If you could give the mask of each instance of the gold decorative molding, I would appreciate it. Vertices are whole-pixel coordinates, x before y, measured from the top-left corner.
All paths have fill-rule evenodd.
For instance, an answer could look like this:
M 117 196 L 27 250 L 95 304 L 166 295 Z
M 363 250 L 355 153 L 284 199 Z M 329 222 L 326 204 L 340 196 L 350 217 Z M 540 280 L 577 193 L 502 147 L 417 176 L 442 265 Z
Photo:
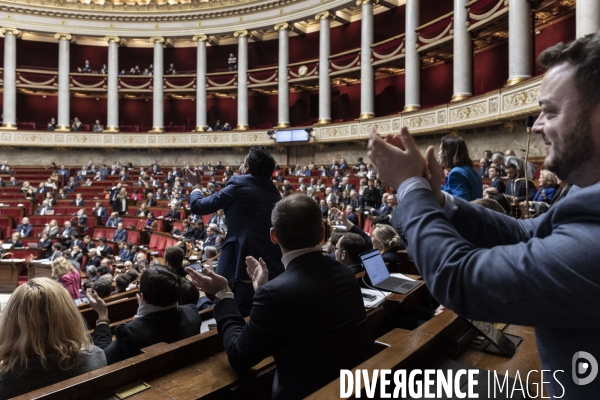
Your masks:
M 411 112 L 420 110 L 422 108 L 419 106 L 414 105 L 404 106 L 403 112 Z
M 107 36 L 103 39 L 105 40 L 109 43 L 115 43 L 118 45 L 122 45 L 126 42 L 123 39 L 117 36 Z
M 508 79 L 505 85 L 507 86 L 511 86 L 525 81 L 532 78 L 528 77 L 516 77 L 518 78 L 514 78 Z
M 71 34 L 67 33 L 56 33 L 54 36 L 54 38 L 60 41 L 61 40 L 66 40 L 70 42 L 72 42 L 76 39 Z
M 379 2 L 379 0 L 356 0 L 356 6 L 361 6 L 366 4 L 377 5 Z
M 210 40 L 209 36 L 204 34 L 201 34 L 193 36 L 192 41 L 195 42 L 209 42 Z
M 147 40 L 151 43 L 156 44 L 162 44 L 164 45 L 166 41 L 164 37 L 151 37 Z
M 451 99 L 451 102 L 455 102 L 467 99 L 468 98 L 472 97 L 472 95 L 470 94 L 460 94 L 456 95 L 453 95 Z
M 237 131 L 245 131 L 249 130 L 249 125 L 244 124 L 240 124 L 234 129 Z
M 234 35 L 235 38 L 244 37 L 248 37 L 250 36 L 250 32 L 247 30 L 237 30 L 239 31 L 235 31 L 233 35 Z
M 0 129 L 5 130 L 17 130 L 17 125 L 15 124 L 2 124 L 0 128 Z
M 163 127 L 154 127 L 148 132 L 153 133 L 163 133 L 165 131 Z
M 66 125 L 58 125 L 55 129 L 56 132 L 70 132 L 70 126 Z
M 336 19 L 336 15 L 328 11 L 323 11 L 325 12 L 321 12 L 315 15 L 315 20 L 320 21 L 326 19 L 332 21 Z
M 274 26 L 274 30 L 276 31 L 285 30 L 291 31 L 293 29 L 292 25 L 286 22 L 282 22 L 284 23 L 279 23 Z
M 103 132 L 108 133 L 118 133 L 120 131 L 119 128 L 120 127 L 106 127 L 103 131 Z
M 276 126 L 275 128 L 289 128 L 291 126 L 289 122 L 279 122 Z
M 19 38 L 22 36 L 22 31 L 19 30 L 15 28 L 6 27 L 2 27 L 0 30 L 1 33 L 5 35 L 7 34 L 11 34 Z
M 331 123 L 331 119 L 329 118 L 319 118 L 316 124 L 314 125 L 329 124 Z
M 375 117 L 375 114 L 373 113 L 361 113 L 358 119 L 359 120 L 364 120 L 371 119 Z

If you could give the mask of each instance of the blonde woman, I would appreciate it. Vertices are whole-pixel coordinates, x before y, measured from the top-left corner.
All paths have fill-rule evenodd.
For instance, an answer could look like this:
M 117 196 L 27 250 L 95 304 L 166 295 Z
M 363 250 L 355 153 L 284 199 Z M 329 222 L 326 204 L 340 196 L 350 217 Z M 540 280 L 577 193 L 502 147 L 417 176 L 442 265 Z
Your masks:
M 404 245 L 400 237 L 390 225 L 380 223 L 376 225 L 371 237 L 367 234 L 359 227 L 348 220 L 344 212 L 337 209 L 331 209 L 332 214 L 341 224 L 345 226 L 348 232 L 355 233 L 361 236 L 364 240 L 366 244 L 379 251 L 390 272 L 399 272 L 398 261 L 398 251 L 404 249 Z
M 44 233 L 48 234 L 49 237 L 54 237 L 58 234 L 59 228 L 55 219 L 53 219 L 48 223 L 50 224 L 47 224 L 42 232 L 42 234 Z
M 59 284 L 48 278 L 35 278 L 16 288 L 0 317 L 0 387 L 0 398 L 5 400 L 106 366 L 106 360 L 103 350 L 92 345 L 85 324 L 67 291 Z
M 76 305 L 81 303 L 80 297 L 81 298 L 80 290 L 81 286 L 81 278 L 80 273 L 68 260 L 63 257 L 60 257 L 52 262 L 51 269 L 51 276 L 65 287 Z
M 127 205 L 128 198 L 128 194 L 125 188 L 121 188 L 118 194 L 116 202 L 116 207 L 115 212 L 116 210 L 119 214 L 119 215 L 123 216 L 127 214 L 128 204 Z
M 372 241 L 373 249 L 378 249 L 390 271 L 391 272 L 398 272 L 398 264 L 399 260 L 398 255 L 398 251 L 404 248 L 400 237 L 394 229 L 390 225 L 382 224 L 377 224 L 377 225 L 372 234 Z
M 136 216 L 139 217 L 146 217 L 149 210 L 149 209 L 146 203 L 144 202 L 142 202 L 139 207 L 137 213 L 136 211 Z

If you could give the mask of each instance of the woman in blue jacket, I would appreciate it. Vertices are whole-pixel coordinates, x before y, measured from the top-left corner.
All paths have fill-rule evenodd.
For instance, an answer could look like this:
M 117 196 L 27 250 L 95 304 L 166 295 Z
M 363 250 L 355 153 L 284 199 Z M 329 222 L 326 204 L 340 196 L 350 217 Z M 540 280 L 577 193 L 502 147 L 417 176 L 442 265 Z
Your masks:
M 481 177 L 473 167 L 473 162 L 469 156 L 467 147 L 462 137 L 456 136 L 448 135 L 442 138 L 438 155 L 439 162 L 442 167 L 450 170 L 447 176 L 442 190 L 456 197 L 469 201 L 483 197 L 483 186 Z

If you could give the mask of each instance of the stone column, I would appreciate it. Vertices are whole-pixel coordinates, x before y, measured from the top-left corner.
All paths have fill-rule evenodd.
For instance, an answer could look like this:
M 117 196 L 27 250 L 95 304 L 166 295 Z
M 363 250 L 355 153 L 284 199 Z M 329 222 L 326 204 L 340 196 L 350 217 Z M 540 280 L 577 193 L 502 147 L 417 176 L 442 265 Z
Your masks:
M 5 28 L 0 29 L 4 36 L 4 48 L 3 93 L 3 118 L 2 129 L 9 130 L 17 130 L 16 119 L 16 50 L 16 39 L 21 36 L 21 31 L 13 28 Z
M 104 39 L 108 41 L 107 90 L 107 119 L 104 131 L 114 133 L 119 131 L 119 106 L 118 83 L 119 64 L 118 61 L 118 48 L 121 43 L 121 38 L 112 36 L 114 37 L 107 37 Z
M 377 4 L 379 0 L 356 0 L 357 6 L 361 6 L 362 13 L 361 28 L 361 111 L 359 120 L 369 119 L 375 117 L 375 106 L 374 102 L 375 98 L 374 79 L 374 71 L 371 62 L 371 46 L 373 43 L 373 5 Z
M 247 74 L 248 68 L 248 39 L 250 35 L 247 30 L 242 30 L 234 32 L 234 37 L 238 38 L 237 77 L 238 99 L 238 118 L 236 130 L 249 130 L 248 113 L 248 78 Z
M 58 110 L 56 131 L 65 132 L 70 131 L 70 48 L 70 44 L 73 39 L 72 35 L 65 33 L 58 33 L 54 35 L 58 41 L 59 47 L 58 80 Z
M 207 62 L 207 43 L 209 40 L 209 36 L 201 34 L 193 37 L 193 41 L 197 42 L 197 66 L 196 97 L 196 132 L 205 132 L 207 129 L 207 95 L 206 84 Z
M 522 0 L 509 0 L 509 78 L 506 84 L 508 86 L 524 81 L 532 76 L 532 35 L 531 2 Z
M 279 34 L 279 42 L 278 87 L 278 121 L 277 128 L 285 128 L 290 127 L 289 108 L 289 91 L 288 74 L 289 52 L 289 32 L 292 28 L 290 24 L 286 23 L 278 23 L 274 28 Z
M 335 15 L 328 11 L 324 11 L 316 15 L 315 18 L 320 24 L 319 58 L 319 111 L 318 124 L 327 124 L 331 122 L 331 82 L 329 72 L 330 40 L 330 22 L 335 19 Z
M 453 92 L 452 101 L 457 101 L 472 97 L 473 67 L 473 62 L 472 43 L 467 23 L 468 19 L 466 6 L 469 0 L 454 0 L 454 14 L 453 33 L 454 37 L 453 42 L 454 57 L 453 64 Z
M 406 13 L 405 56 L 405 103 L 404 112 L 409 112 L 421 109 L 420 100 L 420 59 L 418 51 L 417 29 L 419 25 L 419 0 L 406 0 Z
M 596 32 L 600 30 L 600 2 L 597 0 L 577 0 L 576 7 L 576 37 L 578 38 Z
M 154 44 L 153 75 L 153 127 L 151 131 L 157 133 L 164 132 L 164 103 L 163 80 L 164 61 L 163 58 L 163 47 L 166 40 L 162 37 L 152 37 L 148 40 Z

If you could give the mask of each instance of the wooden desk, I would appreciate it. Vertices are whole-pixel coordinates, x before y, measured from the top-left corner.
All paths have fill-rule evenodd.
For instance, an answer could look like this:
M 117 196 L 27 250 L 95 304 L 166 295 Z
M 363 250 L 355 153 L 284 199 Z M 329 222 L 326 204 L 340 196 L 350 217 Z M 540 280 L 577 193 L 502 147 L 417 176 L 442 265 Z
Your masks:
M 23 265 L 24 260 L 20 259 L 10 259 L 8 260 L 0 260 L 0 291 L 5 292 L 13 292 L 18 286 L 18 280 L 19 274 Z
M 44 264 L 33 262 L 28 265 L 28 279 L 30 280 L 34 278 L 45 277 L 51 277 L 51 265 L 49 264 Z

